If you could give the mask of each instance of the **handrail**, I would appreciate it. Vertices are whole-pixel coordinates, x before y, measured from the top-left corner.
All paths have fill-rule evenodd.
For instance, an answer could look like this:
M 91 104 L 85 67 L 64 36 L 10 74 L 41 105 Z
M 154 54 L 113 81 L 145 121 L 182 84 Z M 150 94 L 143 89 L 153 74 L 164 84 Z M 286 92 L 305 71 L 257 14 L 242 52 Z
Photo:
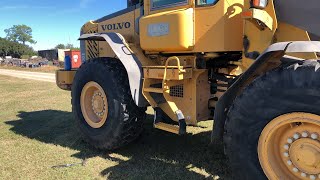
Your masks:
M 175 60 L 177 61 L 177 65 L 179 73 L 181 72 L 185 72 L 185 70 L 181 68 L 180 61 L 180 59 L 176 56 L 172 56 L 174 57 L 169 57 L 166 61 L 165 66 L 163 79 L 162 84 L 162 88 L 164 92 L 164 86 L 166 81 L 167 75 L 167 70 L 169 62 Z

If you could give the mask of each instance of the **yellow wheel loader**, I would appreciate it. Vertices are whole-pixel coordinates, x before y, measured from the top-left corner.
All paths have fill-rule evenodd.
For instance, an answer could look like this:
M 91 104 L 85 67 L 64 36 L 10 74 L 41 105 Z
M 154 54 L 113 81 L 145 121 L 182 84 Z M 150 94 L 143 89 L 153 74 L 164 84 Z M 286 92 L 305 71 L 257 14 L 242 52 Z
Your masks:
M 111 150 L 124 146 L 139 136 L 145 116 L 146 107 L 151 106 L 155 109 L 154 128 L 181 135 L 188 133 L 188 126 L 195 126 L 198 122 L 214 118 L 212 142 L 224 141 L 226 155 L 230 161 L 234 179 L 320 179 L 320 64 L 317 59 L 320 51 L 320 22 L 320 1 L 285 0 L 146 0 L 137 2 L 130 0 L 126 9 L 87 23 L 82 27 L 80 36 L 82 64 L 79 69 L 56 71 L 57 85 L 62 89 L 71 91 L 73 113 L 85 140 L 97 148 Z

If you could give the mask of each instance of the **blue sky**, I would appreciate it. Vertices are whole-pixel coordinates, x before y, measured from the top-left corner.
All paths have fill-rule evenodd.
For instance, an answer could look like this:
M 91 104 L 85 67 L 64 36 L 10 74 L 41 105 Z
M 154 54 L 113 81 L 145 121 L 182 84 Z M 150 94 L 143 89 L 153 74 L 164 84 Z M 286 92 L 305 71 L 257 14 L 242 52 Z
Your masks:
M 126 0 L 0 0 L 0 37 L 5 37 L 4 29 L 10 28 L 14 25 L 23 24 L 30 26 L 33 30 L 33 36 L 37 43 L 33 46 L 35 50 L 38 50 L 54 48 L 57 44 L 62 43 L 64 44 L 69 43 L 73 44 L 79 48 L 79 43 L 77 39 L 79 36 L 81 26 L 90 20 L 94 20 L 119 10 L 126 8 Z

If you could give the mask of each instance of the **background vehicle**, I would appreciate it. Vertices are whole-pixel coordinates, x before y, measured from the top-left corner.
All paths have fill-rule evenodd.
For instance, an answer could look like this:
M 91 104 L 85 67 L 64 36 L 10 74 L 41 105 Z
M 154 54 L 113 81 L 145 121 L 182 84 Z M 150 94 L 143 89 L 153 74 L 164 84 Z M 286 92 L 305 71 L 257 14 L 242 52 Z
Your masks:
M 145 0 L 126 9 L 87 23 L 81 29 L 81 48 L 83 64 L 78 70 L 66 71 L 62 70 L 57 72 L 57 84 L 60 88 L 72 91 L 72 104 L 74 116 L 85 139 L 97 148 L 110 149 L 118 148 L 130 142 L 137 137 L 141 131 L 145 108 L 150 105 L 155 109 L 154 127 L 177 134 L 185 134 L 187 125 L 195 125 L 199 122 L 214 117 L 213 141 L 223 140 L 236 179 L 262 179 L 267 177 L 271 179 L 313 179 L 320 178 L 320 144 L 319 140 L 320 128 L 319 107 L 320 75 L 316 52 L 320 52 L 320 42 L 310 41 L 310 33 L 316 39 L 320 34 L 320 24 L 315 22 L 320 12 L 313 7 L 320 7 L 317 0 L 302 1 L 296 0 L 289 1 L 257 0 Z

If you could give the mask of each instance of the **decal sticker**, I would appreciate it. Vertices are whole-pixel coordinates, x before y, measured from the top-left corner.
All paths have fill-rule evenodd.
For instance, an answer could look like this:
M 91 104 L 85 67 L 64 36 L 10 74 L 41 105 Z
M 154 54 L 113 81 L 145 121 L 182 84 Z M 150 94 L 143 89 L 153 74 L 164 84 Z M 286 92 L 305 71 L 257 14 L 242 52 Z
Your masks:
M 75 63 L 77 63 L 79 58 L 79 56 L 78 55 L 74 55 L 73 58 Z
M 167 23 L 160 23 L 156 24 L 150 24 L 148 27 L 148 35 L 153 37 L 160 36 L 168 35 L 169 33 L 169 24 Z

